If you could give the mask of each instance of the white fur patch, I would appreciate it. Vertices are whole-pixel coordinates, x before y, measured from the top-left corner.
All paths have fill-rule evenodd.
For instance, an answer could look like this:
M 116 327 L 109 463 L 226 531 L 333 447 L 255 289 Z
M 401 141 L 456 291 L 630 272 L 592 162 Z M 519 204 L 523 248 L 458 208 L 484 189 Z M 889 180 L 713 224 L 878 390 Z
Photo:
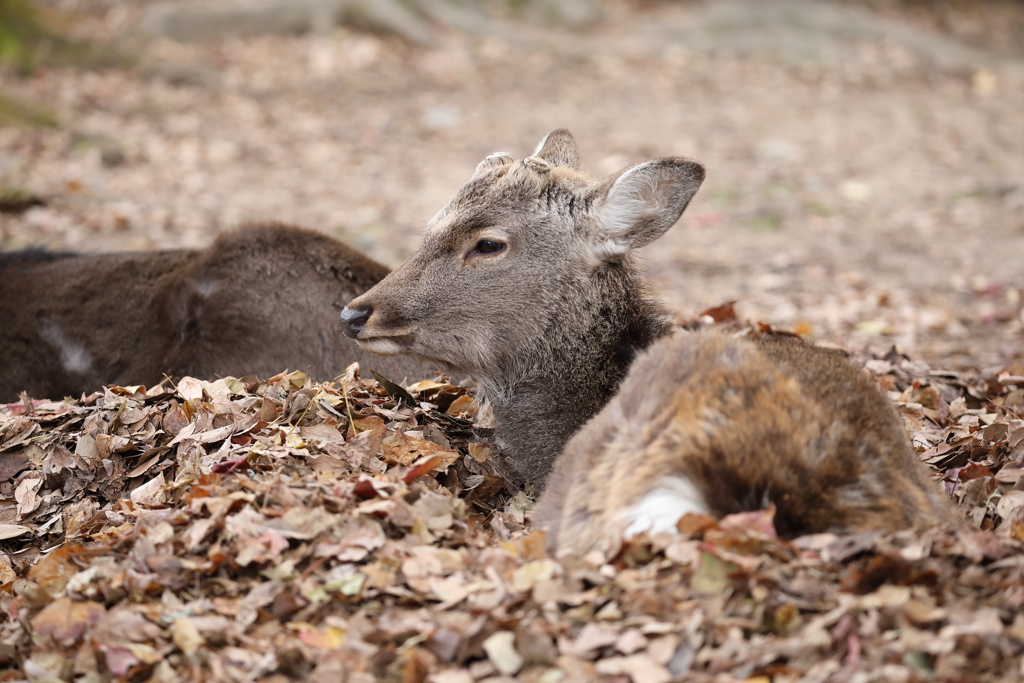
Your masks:
M 43 320 L 39 325 L 40 332 L 44 339 L 52 345 L 59 353 L 63 367 L 71 373 L 83 374 L 92 370 L 92 362 L 91 355 L 85 347 L 79 342 L 66 338 L 61 329 L 55 322 Z
M 532 156 L 539 156 L 541 152 L 552 136 L 553 131 L 546 135 L 539 143 L 534 151 Z
M 654 534 L 659 533 L 677 533 L 676 524 L 684 515 L 690 513 L 707 515 L 709 511 L 700 492 L 691 480 L 680 477 L 668 477 L 629 508 L 620 513 L 619 518 L 628 524 L 623 535 L 628 539 L 644 531 Z
M 356 340 L 361 347 L 366 350 L 381 356 L 391 356 L 401 354 L 404 350 L 404 348 L 389 338 L 385 337 L 377 337 L 364 340 L 360 338 Z
M 195 283 L 197 292 L 205 297 L 209 296 L 217 289 L 217 283 L 215 280 L 208 278 L 202 278 Z
M 602 265 L 606 262 L 612 259 L 626 254 L 631 248 L 628 244 L 613 238 L 603 239 L 591 245 L 589 250 L 586 255 L 590 266 L 596 268 Z

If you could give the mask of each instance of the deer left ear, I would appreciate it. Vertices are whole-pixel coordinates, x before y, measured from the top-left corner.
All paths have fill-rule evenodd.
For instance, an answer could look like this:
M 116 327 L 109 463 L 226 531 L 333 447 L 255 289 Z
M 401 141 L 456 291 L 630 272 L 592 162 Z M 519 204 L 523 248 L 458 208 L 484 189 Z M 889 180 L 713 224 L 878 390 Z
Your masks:
M 538 144 L 533 156 L 542 158 L 553 166 L 578 170 L 579 160 L 577 148 L 574 138 L 567 129 L 561 128 L 551 132 Z
M 592 215 L 597 225 L 597 249 L 602 252 L 600 260 L 623 254 L 654 241 L 675 224 L 704 180 L 704 165 L 691 159 L 677 157 L 652 160 L 628 168 L 612 180 L 598 186 L 598 195 L 593 204 Z

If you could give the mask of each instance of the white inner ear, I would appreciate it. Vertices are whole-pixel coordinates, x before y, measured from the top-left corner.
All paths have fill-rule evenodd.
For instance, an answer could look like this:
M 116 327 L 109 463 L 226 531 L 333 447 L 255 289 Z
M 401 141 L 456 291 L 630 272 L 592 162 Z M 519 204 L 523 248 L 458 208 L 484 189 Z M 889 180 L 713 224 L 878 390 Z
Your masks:
M 597 224 L 596 240 L 592 247 L 594 258 L 597 264 L 624 254 L 634 247 L 630 239 L 630 233 L 637 224 L 651 216 L 667 210 L 667 197 L 658 192 L 658 177 L 642 164 L 623 173 L 611 187 L 604 201 L 596 211 L 594 217 Z
M 551 136 L 550 132 L 549 134 L 544 137 L 538 144 L 535 149 L 532 156 L 538 156 L 548 141 Z

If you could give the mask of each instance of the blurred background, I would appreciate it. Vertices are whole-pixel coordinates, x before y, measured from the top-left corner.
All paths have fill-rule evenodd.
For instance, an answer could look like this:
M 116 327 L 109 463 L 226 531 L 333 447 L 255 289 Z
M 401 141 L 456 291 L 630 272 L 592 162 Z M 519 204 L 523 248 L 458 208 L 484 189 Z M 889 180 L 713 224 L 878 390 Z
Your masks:
M 681 319 L 733 300 L 740 316 L 857 349 L 898 350 L 947 369 L 1003 366 L 1024 373 L 1024 2 L 1017 0 L 478 0 L 0 0 L 0 249 L 45 248 L 85 251 L 197 247 L 242 221 L 272 219 L 311 227 L 352 243 L 393 267 L 415 250 L 423 226 L 490 152 L 505 151 L 522 158 L 551 128 L 568 127 L 578 139 L 584 169 L 606 175 L 643 158 L 682 154 L 705 162 L 709 178 L 681 222 L 644 254 L 654 285 Z

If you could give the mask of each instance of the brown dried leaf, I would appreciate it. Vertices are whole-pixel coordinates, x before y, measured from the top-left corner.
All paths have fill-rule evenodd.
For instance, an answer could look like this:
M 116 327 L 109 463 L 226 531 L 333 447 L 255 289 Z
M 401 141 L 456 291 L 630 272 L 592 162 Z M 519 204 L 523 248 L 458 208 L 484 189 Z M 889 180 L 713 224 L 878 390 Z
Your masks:
M 20 518 L 23 518 L 37 509 L 40 505 L 42 501 L 37 494 L 40 489 L 43 482 L 42 477 L 26 477 L 19 484 L 15 490 L 14 497 L 17 502 L 17 513 Z
M 49 553 L 28 571 L 28 579 L 34 582 L 51 595 L 58 596 L 64 589 L 69 579 L 81 569 L 71 559 L 77 554 L 84 552 L 85 548 L 81 545 L 68 543 L 60 546 Z
M 666 668 L 655 661 L 644 652 L 624 657 L 612 657 L 599 660 L 596 664 L 596 669 L 599 674 L 610 676 L 623 675 L 629 676 L 635 682 L 642 681 L 646 683 L 667 683 L 673 679 L 672 674 Z
M 162 472 L 149 481 L 135 488 L 130 494 L 131 501 L 137 505 L 152 507 L 163 505 L 167 501 L 166 482 Z
M 396 431 L 388 434 L 382 441 L 383 457 L 388 462 L 405 466 L 410 466 L 419 458 L 437 457 L 439 466 L 446 468 L 461 456 L 453 449 L 442 446 L 431 441 Z
M 206 382 L 190 377 L 181 377 L 177 385 L 177 393 L 186 401 L 194 401 L 203 399 L 203 387 Z
M 87 630 L 101 620 L 107 611 L 103 605 L 92 601 L 74 601 L 67 597 L 61 597 L 48 605 L 31 620 L 32 628 L 38 635 L 48 637 L 64 647 L 69 647 L 80 641 L 85 635 Z
M 467 394 L 460 396 L 453 401 L 445 412 L 449 415 L 471 419 L 475 418 L 479 411 L 479 407 L 473 398 Z

